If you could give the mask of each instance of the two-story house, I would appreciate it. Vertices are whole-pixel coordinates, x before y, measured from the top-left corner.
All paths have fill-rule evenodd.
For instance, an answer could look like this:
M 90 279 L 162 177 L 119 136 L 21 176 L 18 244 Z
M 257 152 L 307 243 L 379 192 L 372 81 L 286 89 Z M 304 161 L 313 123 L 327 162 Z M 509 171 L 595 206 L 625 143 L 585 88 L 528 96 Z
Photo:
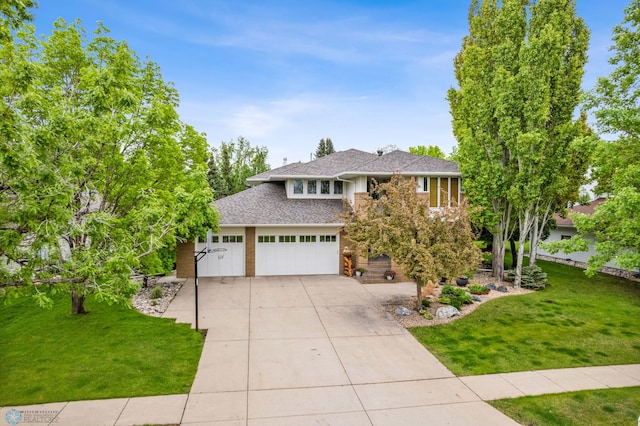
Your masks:
M 372 181 L 383 182 L 396 173 L 417 179 L 419 193 L 428 198 L 432 209 L 458 202 L 461 196 L 460 174 L 456 163 L 432 157 L 415 155 L 401 151 L 378 155 L 353 149 L 328 155 L 306 163 L 292 163 L 249 178 L 247 182 L 251 187 L 241 192 L 216 201 L 215 205 L 220 215 L 219 232 L 212 235 L 209 247 L 214 250 L 198 263 L 198 276 L 253 276 L 339 274 L 343 265 L 342 253 L 348 242 L 340 217 L 343 208 L 342 199 L 346 197 L 355 207 L 365 197 L 369 197 Z M 178 245 L 177 275 L 181 277 L 194 277 L 193 253 L 204 247 L 205 241 Z M 358 260 L 358 266 L 367 266 L 367 258 L 362 256 Z

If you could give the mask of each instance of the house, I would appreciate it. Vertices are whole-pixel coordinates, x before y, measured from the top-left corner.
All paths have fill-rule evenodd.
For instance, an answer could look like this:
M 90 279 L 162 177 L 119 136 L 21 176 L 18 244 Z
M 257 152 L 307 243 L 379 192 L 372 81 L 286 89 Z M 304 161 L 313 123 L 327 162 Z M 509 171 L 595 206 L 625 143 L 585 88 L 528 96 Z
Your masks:
M 342 199 L 347 199 L 355 206 L 370 194 L 373 180 L 380 182 L 390 179 L 394 173 L 417 179 L 419 193 L 429 199 L 431 207 L 436 208 L 458 202 L 461 196 L 460 174 L 456 163 L 432 157 L 415 155 L 398 150 L 385 154 L 375 154 L 353 149 L 328 155 L 306 163 L 293 163 L 253 176 L 247 180 L 249 189 L 216 201 L 215 205 L 220 215 L 219 232 L 212 235 L 209 247 L 213 250 L 198 263 L 198 276 L 250 276 L 340 274 L 343 267 L 343 250 L 348 243 L 339 214 L 343 211 Z M 194 277 L 194 251 L 205 247 L 205 241 L 178 245 L 177 275 L 181 277 Z M 368 267 L 369 259 L 361 257 L 357 259 L 358 266 Z
M 589 250 L 570 253 L 559 252 L 554 254 L 548 252 L 542 247 L 538 247 L 538 257 L 542 259 L 566 263 L 580 267 L 585 268 L 587 260 L 592 256 L 596 254 L 594 247 L 595 239 L 587 237 L 589 244 Z M 558 228 L 550 230 L 550 236 L 543 242 L 547 243 L 569 239 L 578 234 L 577 230 L 570 216 L 562 217 L 557 214 L 554 217 Z M 598 207 L 606 201 L 606 197 L 601 197 L 592 201 L 588 204 L 581 205 L 577 205 L 568 210 L 568 214 L 575 213 L 579 213 L 587 215 L 593 214 Z M 625 272 L 612 262 L 608 262 L 603 269 L 603 272 L 615 275 L 625 276 Z

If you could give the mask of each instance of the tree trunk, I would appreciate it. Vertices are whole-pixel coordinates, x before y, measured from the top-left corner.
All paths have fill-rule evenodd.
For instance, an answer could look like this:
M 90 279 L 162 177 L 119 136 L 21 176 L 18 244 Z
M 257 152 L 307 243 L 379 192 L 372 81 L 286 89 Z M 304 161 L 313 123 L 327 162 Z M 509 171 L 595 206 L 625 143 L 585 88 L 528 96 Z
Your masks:
M 493 275 L 500 280 L 504 279 L 503 278 L 504 270 L 504 264 L 505 246 L 503 238 L 502 232 L 494 232 L 493 237 L 492 258 L 493 256 L 492 267 Z
M 71 314 L 86 314 L 84 304 L 86 295 L 77 293 L 74 289 L 71 292 L 71 300 L 72 304 L 71 309 Z
M 509 240 L 511 253 L 512 256 L 511 269 L 513 269 L 517 268 L 518 263 L 518 259 L 516 246 L 514 238 Z
M 416 279 L 417 298 L 416 311 L 418 312 L 422 309 L 421 290 L 422 287 L 420 283 Z
M 542 230 L 538 228 L 541 224 L 540 220 L 537 216 L 532 227 L 530 241 L 530 258 L 529 265 L 533 266 L 536 262 L 537 258 L 537 252 L 539 236 Z

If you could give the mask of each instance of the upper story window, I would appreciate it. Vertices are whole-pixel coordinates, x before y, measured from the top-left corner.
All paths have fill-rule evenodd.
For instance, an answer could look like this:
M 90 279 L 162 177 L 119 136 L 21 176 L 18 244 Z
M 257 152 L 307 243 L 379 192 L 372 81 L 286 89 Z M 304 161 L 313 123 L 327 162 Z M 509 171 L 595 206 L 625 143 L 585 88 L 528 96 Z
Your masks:
M 456 205 L 459 201 L 461 191 L 460 184 L 460 179 L 456 177 L 424 177 L 422 190 L 429 193 L 429 206 L 433 208 Z
M 330 194 L 331 184 L 330 186 L 331 181 L 329 180 L 321 180 L 321 194 Z
M 289 197 L 293 196 L 297 198 L 301 197 L 318 198 L 342 198 L 344 191 L 344 183 L 345 182 L 331 179 L 291 179 L 289 182 L 288 191 Z
M 307 193 L 310 194 L 316 194 L 317 192 L 317 181 L 315 180 L 308 180 L 307 183 Z

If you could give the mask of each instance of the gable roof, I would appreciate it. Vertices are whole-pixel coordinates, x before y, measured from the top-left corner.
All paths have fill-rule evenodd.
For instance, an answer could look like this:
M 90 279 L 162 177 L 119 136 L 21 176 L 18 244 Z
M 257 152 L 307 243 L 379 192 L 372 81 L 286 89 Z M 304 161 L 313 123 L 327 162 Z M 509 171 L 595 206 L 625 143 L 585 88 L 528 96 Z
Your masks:
M 601 197 L 592 201 L 588 204 L 582 205 L 577 205 L 569 209 L 567 213 L 581 213 L 587 215 L 592 215 L 599 206 L 605 202 L 607 198 Z M 569 216 L 565 217 L 564 218 L 557 214 L 555 214 L 554 217 L 557 223 L 557 226 L 570 227 L 574 226 L 573 222 Z
M 341 224 L 339 216 L 343 209 L 341 200 L 323 199 L 288 199 L 286 193 L 284 182 L 266 182 L 243 191 L 215 201 L 214 204 L 220 215 L 219 225 L 270 225 L 315 224 L 319 225 L 326 224 Z
M 421 156 L 398 150 L 381 156 L 355 149 L 351 149 L 344 151 L 339 151 L 306 163 L 292 163 L 254 176 L 247 179 L 247 183 L 254 183 L 284 180 L 290 178 L 304 177 L 313 178 L 333 178 L 350 176 L 362 174 L 389 174 L 398 173 L 415 175 L 442 174 L 452 174 L 459 175 L 457 163 L 450 161 L 427 156 Z

